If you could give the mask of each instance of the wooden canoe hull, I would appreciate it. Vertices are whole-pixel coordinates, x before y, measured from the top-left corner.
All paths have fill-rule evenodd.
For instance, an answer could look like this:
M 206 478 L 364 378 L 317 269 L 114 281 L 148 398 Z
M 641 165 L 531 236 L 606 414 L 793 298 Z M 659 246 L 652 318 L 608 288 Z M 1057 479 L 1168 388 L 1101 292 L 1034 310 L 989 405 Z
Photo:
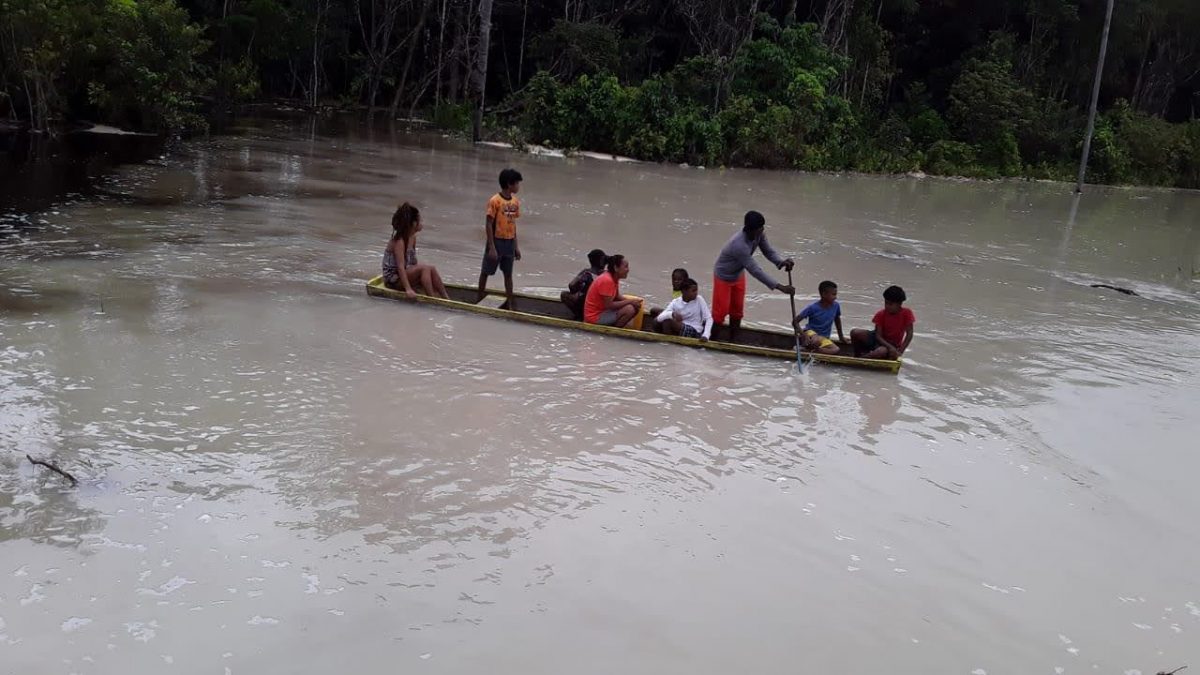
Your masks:
M 644 327 L 639 330 L 589 324 L 575 319 L 559 299 L 521 293 L 514 293 L 517 309 L 512 311 L 505 307 L 503 291 L 489 290 L 487 299 L 480 301 L 475 287 L 446 283 L 449 300 L 423 295 L 410 300 L 404 292 L 388 288 L 380 275 L 367 282 L 366 289 L 369 296 L 440 307 L 511 320 L 559 328 L 577 330 L 641 341 L 668 343 L 723 352 L 795 361 L 794 334 L 745 326 L 740 329 L 737 344 L 723 340 L 727 330 L 726 326 L 714 326 L 711 341 L 703 342 L 697 339 L 663 334 L 654 330 L 652 313 L 648 312 Z M 843 353 L 836 355 L 806 352 L 805 357 L 821 363 L 897 373 L 902 365 L 900 360 L 867 359 L 854 357 L 848 345 L 841 345 Z

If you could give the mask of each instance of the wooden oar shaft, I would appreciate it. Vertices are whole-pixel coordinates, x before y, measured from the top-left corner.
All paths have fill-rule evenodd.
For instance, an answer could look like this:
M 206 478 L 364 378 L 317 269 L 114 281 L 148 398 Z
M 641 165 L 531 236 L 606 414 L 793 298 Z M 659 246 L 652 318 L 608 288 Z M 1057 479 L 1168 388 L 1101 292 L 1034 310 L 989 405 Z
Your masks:
M 797 362 L 801 362 L 801 342 L 799 330 L 795 321 L 796 313 L 796 309 L 794 293 L 794 287 L 791 268 L 787 270 L 788 278 L 788 284 L 793 290 L 789 295 L 789 299 L 791 311 L 791 316 L 789 322 L 792 326 L 796 341 Z

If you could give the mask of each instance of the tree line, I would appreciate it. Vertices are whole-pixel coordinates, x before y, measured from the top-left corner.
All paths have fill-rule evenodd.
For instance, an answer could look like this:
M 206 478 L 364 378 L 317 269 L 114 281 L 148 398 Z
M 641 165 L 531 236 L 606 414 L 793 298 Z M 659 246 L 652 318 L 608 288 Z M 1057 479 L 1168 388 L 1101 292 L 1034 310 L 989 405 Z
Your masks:
M 202 126 L 207 115 L 243 102 L 290 99 L 309 107 L 362 106 L 398 117 L 424 116 L 443 127 L 470 132 L 472 125 L 505 140 L 625 154 L 648 160 L 754 167 L 1068 178 L 1078 157 L 1106 0 L 414 0 L 0 0 L 0 115 L 42 131 L 81 118 L 165 133 Z M 1193 0 L 1119 0 L 1116 5 L 1089 180 L 1200 188 L 1200 3 Z

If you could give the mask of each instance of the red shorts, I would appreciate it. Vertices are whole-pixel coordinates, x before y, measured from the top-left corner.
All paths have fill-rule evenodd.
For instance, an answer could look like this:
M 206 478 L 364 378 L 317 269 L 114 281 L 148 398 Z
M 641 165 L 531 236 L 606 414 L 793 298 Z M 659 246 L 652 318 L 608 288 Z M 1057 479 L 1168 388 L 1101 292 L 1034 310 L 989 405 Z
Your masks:
M 715 324 L 723 324 L 727 315 L 732 319 L 741 320 L 744 315 L 744 301 L 746 289 L 746 276 L 742 273 L 736 282 L 728 282 L 714 276 L 713 283 L 712 305 L 711 310 Z

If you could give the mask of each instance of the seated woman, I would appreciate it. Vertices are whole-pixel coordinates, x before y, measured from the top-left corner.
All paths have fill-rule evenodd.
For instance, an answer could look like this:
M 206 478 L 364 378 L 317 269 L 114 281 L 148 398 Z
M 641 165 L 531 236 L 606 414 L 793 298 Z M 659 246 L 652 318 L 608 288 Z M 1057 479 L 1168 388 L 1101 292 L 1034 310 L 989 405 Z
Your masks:
M 448 295 L 438 272 L 435 267 L 418 263 L 416 255 L 416 234 L 422 230 L 419 210 L 406 201 L 400 205 L 392 218 L 393 232 L 383 255 L 382 271 L 385 284 L 390 288 L 404 291 L 409 298 L 415 298 L 417 294 L 413 287 L 420 286 L 425 294 L 449 299 Z
M 584 321 L 588 323 L 618 327 L 624 327 L 638 315 L 643 301 L 639 298 L 627 298 L 621 295 L 619 289 L 619 281 L 627 277 L 629 272 L 629 264 L 622 254 L 607 257 L 605 265 L 606 271 L 595 279 L 588 291 L 584 306 Z

